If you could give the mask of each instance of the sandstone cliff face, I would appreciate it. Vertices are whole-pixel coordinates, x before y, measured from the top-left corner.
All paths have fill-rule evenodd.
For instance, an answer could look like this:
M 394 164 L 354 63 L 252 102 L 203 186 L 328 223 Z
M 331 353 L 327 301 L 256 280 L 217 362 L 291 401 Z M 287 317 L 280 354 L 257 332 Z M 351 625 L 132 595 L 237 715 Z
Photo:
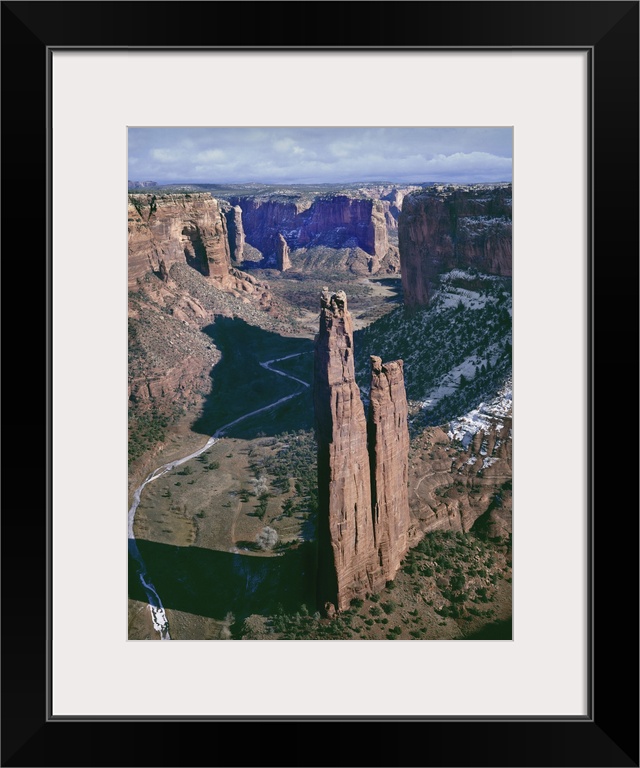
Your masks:
M 318 452 L 319 522 L 318 599 L 321 605 L 333 604 L 340 610 L 348 609 L 351 599 L 378 591 L 393 577 L 406 550 L 409 515 L 407 492 L 408 437 L 406 404 L 401 360 L 384 367 L 379 358 L 375 358 L 372 376 L 372 403 L 368 429 L 354 368 L 352 320 L 342 290 L 332 296 L 325 289 L 321 299 L 320 330 L 316 339 L 314 369 L 314 403 Z
M 336 195 L 331 197 L 311 199 L 298 198 L 291 200 L 254 197 L 231 197 L 231 203 L 241 206 L 246 239 L 248 243 L 262 252 L 267 262 L 276 258 L 279 235 L 283 236 L 291 250 L 325 245 L 332 248 L 359 247 L 379 262 L 386 256 L 389 248 L 385 205 L 379 200 L 353 198 L 346 195 Z
M 285 238 L 279 232 L 277 240 L 277 250 L 276 254 L 277 260 L 277 266 L 279 270 L 283 272 L 287 270 L 291 267 L 291 262 L 289 256 L 290 250 Z
M 383 581 L 376 588 L 382 588 L 386 580 L 395 574 L 408 547 L 408 533 L 410 525 L 408 490 L 408 460 L 410 443 L 408 427 L 408 409 L 404 383 L 402 360 L 382 364 L 381 357 L 371 356 L 372 365 L 369 413 L 368 417 L 369 445 L 372 485 L 372 506 L 375 543 Z
M 227 218 L 218 201 L 208 193 L 186 195 L 171 195 L 133 194 L 129 196 L 129 253 L 128 272 L 129 288 L 135 290 L 138 280 L 153 271 L 166 282 L 173 264 L 187 264 L 209 279 L 215 287 L 267 309 L 271 306 L 271 298 L 267 284 L 257 280 L 252 276 L 232 267 Z M 243 246 L 242 224 L 239 218 L 239 227 L 234 234 L 234 247 Z
M 231 264 L 226 220 L 217 201 L 208 193 L 188 195 L 167 195 L 137 194 L 129 196 L 129 264 L 129 287 L 134 288 L 138 279 L 150 271 L 158 272 L 161 259 L 169 271 L 173 263 L 187 263 L 207 277 L 222 278 L 228 274 Z
M 398 225 L 401 269 L 405 306 L 424 306 L 429 302 L 435 276 L 456 267 L 472 267 L 484 273 L 511 276 L 512 266 L 511 187 L 501 187 L 496 189 L 441 191 L 430 190 L 407 195 L 404 199 Z

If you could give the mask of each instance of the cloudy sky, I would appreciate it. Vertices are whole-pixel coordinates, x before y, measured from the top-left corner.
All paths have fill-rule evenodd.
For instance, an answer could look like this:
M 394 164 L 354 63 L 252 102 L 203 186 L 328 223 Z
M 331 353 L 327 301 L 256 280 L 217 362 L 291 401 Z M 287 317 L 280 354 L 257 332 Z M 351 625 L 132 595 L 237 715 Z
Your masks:
M 462 182 L 511 181 L 512 167 L 512 128 L 167 128 L 146 128 L 128 128 L 129 180 L 152 180 L 160 183 L 177 182 L 234 183 L 250 182 L 271 183 L 300 183 L 370 181 L 384 180 L 403 182 L 448 181 Z

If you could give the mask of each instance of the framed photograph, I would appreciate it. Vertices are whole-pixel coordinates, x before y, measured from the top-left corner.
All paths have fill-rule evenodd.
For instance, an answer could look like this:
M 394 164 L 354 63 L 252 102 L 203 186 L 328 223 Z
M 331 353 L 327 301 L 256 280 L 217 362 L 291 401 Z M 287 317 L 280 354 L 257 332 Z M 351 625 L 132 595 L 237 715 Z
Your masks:
M 25 537 L 25 520 L 5 514 L 5 659 L 3 765 L 199 764 L 192 747 L 210 742 L 210 730 L 170 741 L 165 729 L 185 721 L 263 725 L 355 721 L 418 727 L 429 746 L 421 762 L 433 765 L 638 765 L 637 704 L 622 707 L 615 692 L 625 679 L 637 703 L 637 635 L 626 627 L 637 606 L 637 499 L 610 484 L 621 475 L 624 447 L 614 448 L 618 417 L 610 406 L 638 402 L 630 364 L 638 339 L 624 360 L 599 333 L 635 335 L 637 299 L 638 3 L 398 3 L 385 7 L 385 32 L 372 45 L 355 20 L 362 7 L 347 3 L 344 26 L 335 31 L 334 4 L 305 4 L 305 26 L 325 30 L 332 46 L 249 46 L 245 31 L 196 23 L 217 9 L 215 3 L 3 3 L 5 178 L 7 190 L 38 189 L 40 231 L 34 225 L 23 195 L 5 194 L 4 219 L 39 234 L 34 261 L 46 275 L 47 401 L 47 481 L 41 509 L 33 508 L 28 517 L 31 557 L 14 544 Z M 508 641 L 306 642 L 134 642 L 128 632 L 126 527 L 127 491 L 127 250 L 124 185 L 127 167 L 132 128 L 349 128 L 504 127 L 513 134 L 513 334 L 514 430 L 513 639 Z M 243 4 L 231 6 L 277 42 L 275 3 Z M 145 740 L 164 747 L 128 755 L 117 737 L 137 721 L 144 721 Z M 395 748 L 363 745 L 362 764 L 403 763 Z M 265 756 L 258 742 L 237 759 L 242 764 L 264 764 Z M 84 752 L 85 728 L 101 736 L 96 754 Z M 276 754 L 274 764 L 305 764 L 305 756 Z M 71 722 L 80 739 L 68 739 Z M 423 40 L 407 39 L 417 27 Z

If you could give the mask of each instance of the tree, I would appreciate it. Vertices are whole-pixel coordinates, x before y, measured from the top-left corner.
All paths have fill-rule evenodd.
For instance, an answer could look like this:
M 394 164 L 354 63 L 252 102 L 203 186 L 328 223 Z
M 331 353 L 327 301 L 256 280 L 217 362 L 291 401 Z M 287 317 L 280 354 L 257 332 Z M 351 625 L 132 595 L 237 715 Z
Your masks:
M 276 531 L 269 526 L 265 526 L 256 536 L 256 541 L 259 547 L 264 550 L 270 550 L 278 543 L 278 535 Z

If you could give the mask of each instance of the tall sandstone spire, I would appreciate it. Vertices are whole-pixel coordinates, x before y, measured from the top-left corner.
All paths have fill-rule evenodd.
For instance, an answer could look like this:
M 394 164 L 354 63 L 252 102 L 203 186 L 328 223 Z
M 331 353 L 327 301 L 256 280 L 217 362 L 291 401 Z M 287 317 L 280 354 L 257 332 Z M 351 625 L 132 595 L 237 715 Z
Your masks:
M 371 356 L 371 373 L 370 404 L 368 417 L 369 447 L 372 487 L 372 507 L 375 544 L 384 582 L 395 574 L 408 547 L 409 512 L 408 489 L 408 470 L 409 436 L 407 418 L 408 412 L 403 373 L 403 360 L 383 364 L 380 357 Z M 377 582 L 376 589 L 385 584 Z
M 318 598 L 319 605 L 333 604 L 340 610 L 348 609 L 351 599 L 378 591 L 393 577 L 406 550 L 409 515 L 407 488 L 408 439 L 406 398 L 404 388 L 402 361 L 382 365 L 380 358 L 372 358 L 371 404 L 368 425 L 355 377 L 352 321 L 343 290 L 333 295 L 325 288 L 321 297 L 320 326 L 315 345 L 314 378 L 314 402 L 318 457 L 319 521 Z

